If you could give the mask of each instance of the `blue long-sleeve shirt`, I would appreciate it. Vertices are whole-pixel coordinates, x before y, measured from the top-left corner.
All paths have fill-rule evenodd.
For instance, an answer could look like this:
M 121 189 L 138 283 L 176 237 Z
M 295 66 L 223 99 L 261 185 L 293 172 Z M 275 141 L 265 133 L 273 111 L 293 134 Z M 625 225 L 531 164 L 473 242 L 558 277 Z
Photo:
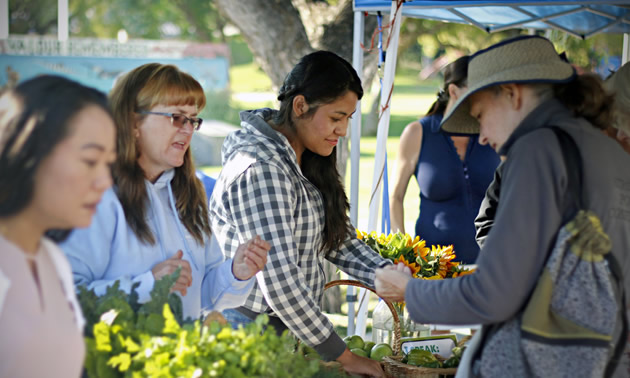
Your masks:
M 241 306 L 253 286 L 254 280 L 240 281 L 234 277 L 231 269 L 232 259 L 225 259 L 214 236 L 202 245 L 197 242 L 180 221 L 175 206 L 175 200 L 170 184 L 174 171 L 170 170 L 163 173 L 155 183 L 145 181 L 149 202 L 147 209 L 146 220 L 157 242 L 152 246 L 139 240 L 126 221 L 122 206 L 113 189 L 108 190 L 103 196 L 91 224 L 88 228 L 74 230 L 68 239 L 61 245 L 71 264 L 76 285 L 86 285 L 98 294 L 104 294 L 107 287 L 119 279 L 121 289 L 129 292 L 132 284 L 139 282 L 138 291 L 140 302 L 147 301 L 154 282 L 152 267 L 174 255 L 180 248 L 183 252 L 183 259 L 189 262 L 192 270 L 192 284 L 182 298 L 184 318 L 198 318 L 204 310 L 219 310 Z

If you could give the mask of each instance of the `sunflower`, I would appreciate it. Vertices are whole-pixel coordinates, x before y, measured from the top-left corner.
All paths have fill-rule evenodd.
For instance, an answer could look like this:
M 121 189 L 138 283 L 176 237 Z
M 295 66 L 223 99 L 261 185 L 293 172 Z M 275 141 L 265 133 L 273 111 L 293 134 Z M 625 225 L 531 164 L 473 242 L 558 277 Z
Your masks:
M 453 250 L 453 245 L 445 246 L 443 247 L 439 245 L 436 246 L 432 246 L 431 254 L 438 258 L 438 269 L 437 274 L 444 278 L 446 277 L 451 267 L 452 266 L 448 264 L 456 257 Z
M 412 274 L 412 276 L 417 278 L 418 277 L 418 273 L 420 270 L 420 268 L 415 262 L 411 263 L 406 260 L 404 256 L 400 255 L 402 256 L 400 256 L 394 260 L 394 265 L 396 265 L 400 262 L 401 262 L 411 270 Z
M 426 247 L 426 241 L 423 239 L 419 240 L 419 236 L 415 236 L 417 241 L 413 240 L 415 241 L 413 248 L 416 257 L 420 257 L 426 261 L 426 256 L 431 250 L 430 248 Z
M 444 278 L 439 274 L 434 275 L 429 277 L 422 277 L 422 279 L 429 280 L 440 280 Z
M 453 272 L 451 277 L 453 278 L 460 277 L 466 275 L 468 275 L 474 273 L 475 269 L 469 269 L 471 270 L 467 270 L 455 271 Z
M 365 233 L 361 232 L 359 229 L 355 229 L 356 233 L 356 235 L 357 239 L 362 240 L 364 239 Z

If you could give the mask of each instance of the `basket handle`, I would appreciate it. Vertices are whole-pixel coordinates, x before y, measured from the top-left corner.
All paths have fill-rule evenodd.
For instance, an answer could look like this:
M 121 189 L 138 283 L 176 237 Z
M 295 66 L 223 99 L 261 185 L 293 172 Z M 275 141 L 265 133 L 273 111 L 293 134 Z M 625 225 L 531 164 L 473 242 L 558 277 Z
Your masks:
M 394 328 L 393 332 L 394 332 L 393 348 L 395 355 L 400 355 L 401 349 L 401 335 L 400 320 L 397 312 L 391 302 L 385 299 L 381 298 L 385 303 L 388 307 L 392 314 Z M 355 280 L 335 280 L 329 282 L 325 285 L 324 290 L 325 290 L 331 287 L 343 285 L 360 287 L 368 290 L 374 293 L 378 296 L 375 290 L 371 288 L 366 286 L 360 282 Z

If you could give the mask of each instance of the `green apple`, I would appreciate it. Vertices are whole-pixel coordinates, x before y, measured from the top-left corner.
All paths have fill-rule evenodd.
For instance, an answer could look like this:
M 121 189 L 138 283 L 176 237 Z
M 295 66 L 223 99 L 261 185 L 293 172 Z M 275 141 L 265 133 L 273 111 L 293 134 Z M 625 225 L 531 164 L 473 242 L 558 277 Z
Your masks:
M 393 355 L 393 351 L 390 345 L 385 343 L 379 343 L 381 344 L 376 344 L 371 350 L 370 354 L 370 358 L 374 360 L 380 361 L 386 356 L 391 356 Z
M 359 356 L 368 358 L 368 355 L 366 351 L 360 348 L 354 348 L 349 350 L 351 351 L 351 352 Z
M 356 335 L 351 335 L 353 336 L 348 336 L 343 339 L 349 349 L 353 349 L 355 348 L 362 349 L 364 346 L 364 342 L 362 338 L 360 336 Z
M 375 346 L 375 343 L 371 341 L 366 341 L 364 345 L 363 350 L 367 352 L 369 357 L 372 348 Z

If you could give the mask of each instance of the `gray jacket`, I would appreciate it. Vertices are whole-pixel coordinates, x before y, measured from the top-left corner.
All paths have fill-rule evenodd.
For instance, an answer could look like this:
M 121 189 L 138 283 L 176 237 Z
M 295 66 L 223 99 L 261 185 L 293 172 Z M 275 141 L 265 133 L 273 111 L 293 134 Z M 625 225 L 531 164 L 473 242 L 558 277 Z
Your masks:
M 617 258 L 624 272 L 630 271 L 630 176 L 630 156 L 613 140 L 581 119 L 575 118 L 558 100 L 552 99 L 540 105 L 520 124 L 499 152 L 508 157 L 502 167 L 500 198 L 496 212 L 495 222 L 481 250 L 477 262 L 478 268 L 475 274 L 451 280 L 435 281 L 414 280 L 407 286 L 406 303 L 413 319 L 423 323 L 472 324 L 491 324 L 504 322 L 517 314 L 529 296 L 544 266 L 544 260 L 551 248 L 569 205 L 566 196 L 567 174 L 559 144 L 554 132 L 544 126 L 556 125 L 567 131 L 578 145 L 583 161 L 584 190 L 592 211 L 598 215 L 613 244 L 613 253 Z M 625 292 L 630 292 L 628 275 L 624 279 Z

